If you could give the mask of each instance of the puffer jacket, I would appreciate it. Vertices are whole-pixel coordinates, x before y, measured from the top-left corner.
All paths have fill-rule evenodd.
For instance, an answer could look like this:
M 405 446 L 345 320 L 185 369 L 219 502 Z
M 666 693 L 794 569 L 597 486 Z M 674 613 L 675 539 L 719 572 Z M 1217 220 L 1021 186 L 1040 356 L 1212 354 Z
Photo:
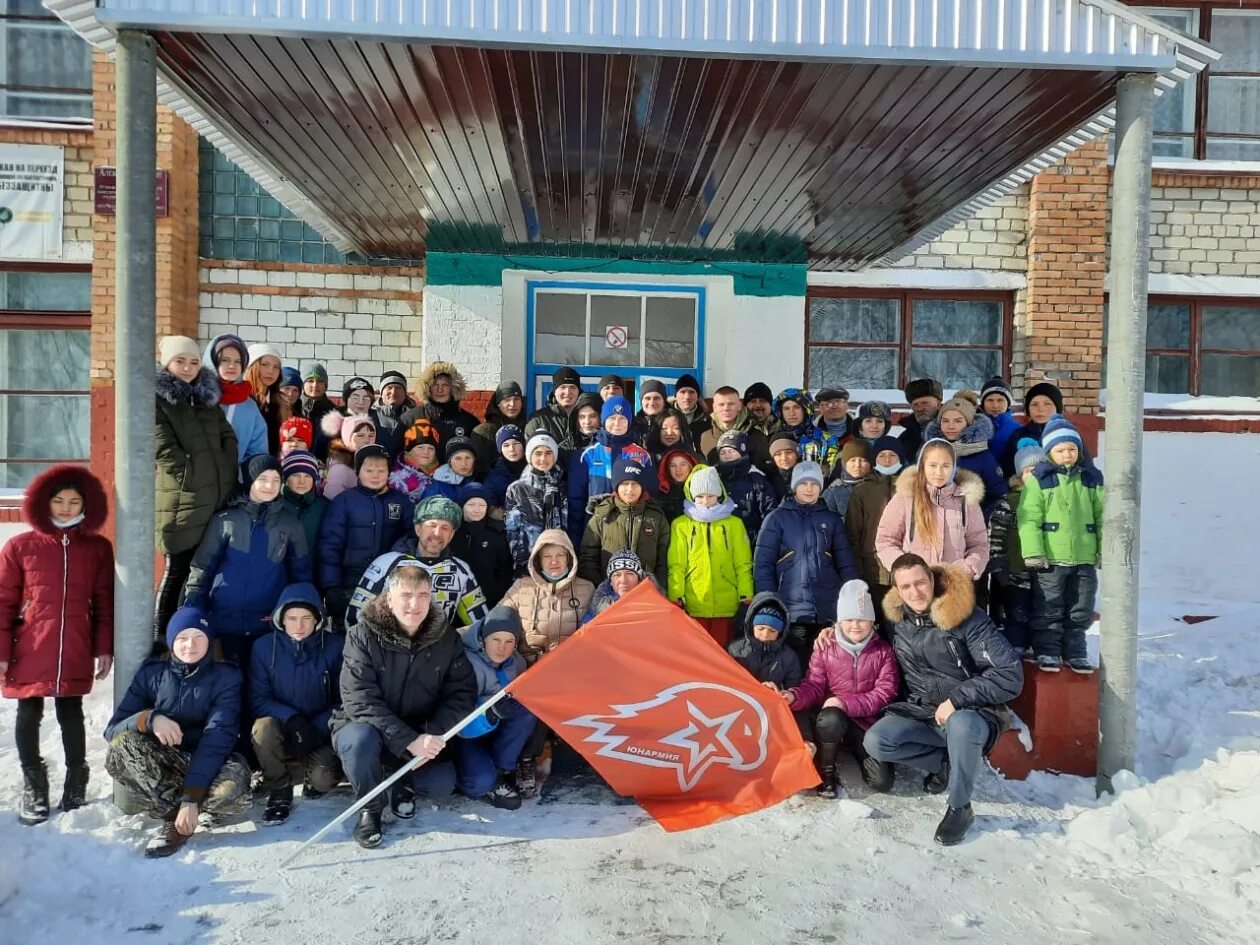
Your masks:
M 1036 469 L 1025 485 L 1017 510 L 1018 530 L 1022 555 L 1026 558 L 1044 557 L 1054 565 L 1096 565 L 1100 560 L 1103 507 L 1103 481 L 1101 472 L 1080 463 L 1070 468 L 1058 466 L 1045 459 Z
M 862 482 L 879 475 L 873 472 L 862 480 L 851 478 L 842 468 L 837 476 L 833 479 L 822 492 L 821 500 L 830 509 L 840 515 L 842 522 L 846 520 L 847 512 L 854 489 Z
M 710 415 L 708 425 L 699 435 L 698 447 L 701 454 L 710 465 L 718 465 L 717 444 L 722 434 L 732 430 L 746 432 L 748 436 L 748 455 L 755 466 L 764 469 L 770 464 L 769 443 L 768 436 L 755 426 L 755 420 L 746 408 L 743 408 L 730 425 L 723 425 L 716 415 Z
M 530 662 L 559 645 L 577 630 L 590 605 L 594 589 L 593 583 L 577 576 L 577 556 L 566 531 L 559 529 L 548 529 L 541 534 L 535 544 L 528 563 L 528 576 L 517 579 L 501 602 L 520 614 L 525 636 L 522 655 Z M 552 583 L 543 577 L 539 561 L 539 553 L 548 544 L 558 545 L 566 550 L 572 562 L 570 573 L 560 581 Z
M 829 474 L 839 467 L 841 451 L 851 436 L 851 424 L 846 423 L 844 431 L 838 434 L 826 426 L 820 414 L 811 419 L 808 429 L 799 441 L 803 460 L 817 462 L 824 468 L 824 474 Z
M 9 663 L 7 672 L 0 680 L 5 698 L 83 696 L 91 691 L 97 656 L 113 656 L 114 616 L 114 557 L 111 542 L 97 533 L 107 519 L 107 498 L 101 482 L 82 466 L 58 465 L 44 471 L 28 486 L 22 509 L 23 517 L 32 530 L 11 537 L 0 550 L 0 661 Z M 83 521 L 65 530 L 51 524 L 50 503 L 55 492 L 72 482 L 84 500 Z
M 191 753 L 191 759 L 183 782 L 182 800 L 199 804 L 238 742 L 243 695 L 242 673 L 234 664 L 215 661 L 212 650 L 196 664 L 186 664 L 172 657 L 147 660 L 136 673 L 122 700 L 110 719 L 104 734 L 107 741 L 124 731 L 152 736 L 151 720 L 158 713 L 177 723 L 183 733 L 179 749 Z
M 837 698 L 845 714 L 863 729 L 869 728 L 887 706 L 896 700 L 900 685 L 900 675 L 892 646 L 873 631 L 862 649 L 855 655 L 837 640 L 813 651 L 805 678 L 795 690 L 791 707 L 794 712 L 811 710 L 820 707 L 829 698 Z
M 882 514 L 876 537 L 876 554 L 885 570 L 904 552 L 914 552 L 930 564 L 959 563 L 977 580 L 983 574 L 989 559 L 988 535 L 981 504 L 984 497 L 984 487 L 978 475 L 958 468 L 953 481 L 932 492 L 933 507 L 940 544 L 930 544 L 917 535 L 913 515 L 914 490 L 919 474 L 918 466 L 908 466 L 898 477 L 894 495 Z
M 570 412 L 559 405 L 554 399 L 554 395 L 549 393 L 547 404 L 530 415 L 525 425 L 524 434 L 527 440 L 538 432 L 547 433 L 562 448 L 569 437 L 570 429 Z
M 786 498 L 767 518 L 758 537 L 754 555 L 756 588 L 759 592 L 776 591 L 787 604 L 792 622 L 808 624 L 832 623 L 835 619 L 837 594 L 843 583 L 857 576 L 856 566 L 841 519 L 820 501 L 804 506 L 794 498 Z
M 763 523 L 780 502 L 767 476 L 754 466 L 748 457 L 733 461 L 716 464 L 720 477 L 730 497 L 737 505 L 736 513 L 744 523 L 750 542 L 755 545 Z
M 990 416 L 993 426 L 993 434 L 989 441 L 989 449 L 992 455 L 998 459 L 1001 467 L 1006 454 L 1006 450 L 1011 438 L 1021 426 L 1014 418 L 1009 410 L 994 417 Z
M 486 487 L 491 493 L 493 500 L 492 505 L 505 509 L 507 492 L 511 485 L 519 479 L 529 465 L 526 459 L 509 463 L 503 456 L 499 456 L 491 466 L 483 482 Z M 558 464 L 554 468 L 559 474 L 560 468 Z
M 460 632 L 467 658 L 476 678 L 478 705 L 484 703 L 527 669 L 527 663 L 518 651 L 523 642 L 523 633 L 518 616 L 509 608 L 495 608 L 483 618 Z M 497 664 L 491 660 L 485 648 L 485 637 L 498 632 L 510 632 L 516 637 L 517 650 L 504 663 Z M 482 714 L 460 732 L 460 736 L 467 739 L 482 737 L 498 727 L 498 719 L 492 720 Z M 501 701 L 498 705 L 502 707 L 510 704 Z
M 993 728 L 986 753 L 1011 718 L 1005 704 L 1019 695 L 1024 685 L 1021 659 L 983 611 L 975 607 L 973 579 L 967 571 L 954 565 L 933 566 L 936 585 L 935 595 L 927 613 L 919 616 L 908 611 L 894 586 L 886 595 L 882 605 L 885 617 L 893 630 L 893 646 L 904 681 L 907 699 L 889 705 L 887 712 L 924 721 L 932 720 L 939 705 L 948 698 L 957 710 L 975 709 L 990 719 Z
M 406 462 L 401 455 L 395 463 L 388 480 L 390 487 L 405 495 L 414 502 L 419 502 L 424 493 L 433 481 L 433 475 L 437 470 L 436 465 L 431 472 L 427 472 Z
M 615 495 L 606 498 L 596 507 L 583 536 L 579 556 L 579 573 L 594 585 L 604 578 L 612 553 L 621 550 L 631 550 L 637 554 L 645 571 L 652 573 L 661 587 L 668 585 L 668 551 L 670 539 L 670 523 L 661 508 L 645 494 L 636 505 L 629 505 Z
M 251 654 L 249 681 L 250 707 L 255 718 L 273 717 L 283 724 L 295 715 L 302 715 L 326 736 L 333 710 L 340 700 L 339 682 L 344 638 L 323 627 L 324 612 L 318 592 L 312 584 L 295 584 L 284 590 L 272 615 L 273 632 L 259 638 L 254 642 Z M 285 633 L 282 622 L 284 608 L 293 604 L 301 604 L 315 612 L 319 622 L 314 632 L 303 640 L 294 640 Z
M 279 498 L 262 504 L 250 500 L 247 496 L 239 496 L 213 519 L 192 561 L 184 598 L 185 605 L 195 606 L 206 612 L 215 631 L 220 635 L 239 634 L 256 637 L 267 631 L 274 606 L 284 588 L 293 583 L 309 583 L 312 579 L 312 565 L 302 524 Z
M 504 524 L 488 516 L 478 522 L 464 521 L 454 535 L 450 546 L 454 556 L 468 564 L 472 571 L 488 606 L 492 607 L 498 604 L 512 582 L 514 570 L 513 560 Z
M 388 752 L 398 758 L 406 757 L 406 749 L 420 734 L 442 735 L 476 707 L 476 678 L 458 633 L 450 627 L 440 609 L 432 608 L 414 636 L 409 637 L 387 609 L 382 617 L 372 618 L 375 608 L 365 613 L 346 633 L 340 681 L 341 705 L 334 710 L 330 726 L 333 735 L 350 722 L 370 724 L 378 731 Z
M 745 619 L 743 636 L 728 644 L 728 653 L 751 673 L 758 682 L 773 682 L 781 691 L 799 686 L 803 675 L 798 656 L 791 648 L 785 645 L 787 634 L 782 632 L 773 643 L 764 643 L 753 637 L 753 620 Z M 783 613 L 787 613 L 787 605 L 773 592 L 763 592 L 754 597 L 747 610 L 747 614 L 753 615 L 768 602 L 776 602 Z
M 889 476 L 876 473 L 854 487 L 845 515 L 845 526 L 850 545 L 856 557 L 860 576 L 872 590 L 878 587 L 888 587 L 891 583 L 890 575 L 876 553 L 876 541 L 880 521 L 884 511 L 895 492 L 899 473 Z
M 391 461 L 402 451 L 403 435 L 410 425 L 403 425 L 403 417 L 416 407 L 416 403 L 408 396 L 401 405 L 393 406 L 383 404 L 379 400 L 373 405 L 372 410 L 376 422 L 377 432 L 376 442 L 388 451 Z
M 419 418 L 427 419 L 440 433 L 440 442 L 444 444 L 456 436 L 471 437 L 475 428 L 481 421 L 474 415 L 460 406 L 467 393 L 467 384 L 460 370 L 451 362 L 435 361 L 427 365 L 415 384 L 416 406 L 405 412 L 401 417 L 399 429 L 404 432 Z M 449 376 L 451 383 L 451 399 L 444 403 L 430 402 L 429 393 L 433 380 L 443 374 Z
M 237 461 L 238 465 L 254 455 L 264 455 L 269 453 L 268 432 L 267 422 L 253 397 L 247 381 L 243 380 L 228 384 L 215 376 L 220 389 L 219 406 L 235 432 L 237 441 Z M 212 365 L 211 351 L 224 335 L 216 335 L 206 346 L 202 359 L 203 364 Z
M 643 480 L 652 487 L 645 486 L 645 493 L 652 495 L 655 491 L 654 479 L 656 475 L 651 456 L 646 449 L 629 439 L 615 446 L 609 446 L 607 434 L 597 434 L 597 441 L 586 448 L 570 462 L 567 481 L 569 528 L 570 536 L 579 544 L 591 516 L 588 510 L 588 501 L 613 493 L 613 471 L 615 463 L 620 460 L 631 460 L 643 467 L 647 473 Z
M 971 472 L 979 476 L 985 488 L 985 499 L 981 504 L 987 518 L 993 504 L 1005 493 L 1006 479 L 1002 472 L 998 458 L 989 446 L 994 430 L 993 422 L 985 413 L 977 412 L 971 424 L 964 428 L 957 441 L 951 441 L 957 460 L 957 468 Z M 940 430 L 939 419 L 934 419 L 925 428 L 925 443 L 933 439 L 943 438 Z
M 322 523 L 316 557 L 319 585 L 326 593 L 339 588 L 353 590 L 364 571 L 374 558 L 387 551 L 404 535 L 412 530 L 413 507 L 411 501 L 395 490 L 388 488 L 377 494 L 359 484 L 333 499 Z
M 556 466 L 544 473 L 528 465 L 518 479 L 507 487 L 505 505 L 505 525 L 516 574 L 520 575 L 525 573 L 530 555 L 539 536 L 544 531 L 557 528 L 567 528 L 569 520 L 569 507 L 563 478 Z
M 444 464 L 435 471 L 431 481 L 421 494 L 420 501 L 436 496 L 442 496 L 460 504 L 460 491 L 463 486 L 475 480 L 475 474 L 470 476 L 462 476 L 454 472 L 449 464 Z
M 286 485 L 281 492 L 281 498 L 287 508 L 295 515 L 302 526 L 307 540 L 307 548 L 313 559 L 319 536 L 319 531 L 330 504 L 328 499 L 314 490 L 305 494 L 299 495 L 291 492 Z
M 734 616 L 741 600 L 746 601 L 753 597 L 752 549 L 742 522 L 734 515 L 735 505 L 723 491 L 720 503 L 709 510 L 694 505 L 692 489 L 695 473 L 695 469 L 684 485 L 685 514 L 672 522 L 668 558 L 668 598 L 674 601 L 682 601 L 687 614 L 701 618 L 726 618 Z
M 210 368 L 203 368 L 190 385 L 164 369 L 158 369 L 156 379 L 156 534 L 158 549 L 163 554 L 179 554 L 197 546 L 212 516 L 224 506 L 236 487 L 238 476 L 238 447 L 236 433 L 219 406 L 220 390 L 218 378 Z

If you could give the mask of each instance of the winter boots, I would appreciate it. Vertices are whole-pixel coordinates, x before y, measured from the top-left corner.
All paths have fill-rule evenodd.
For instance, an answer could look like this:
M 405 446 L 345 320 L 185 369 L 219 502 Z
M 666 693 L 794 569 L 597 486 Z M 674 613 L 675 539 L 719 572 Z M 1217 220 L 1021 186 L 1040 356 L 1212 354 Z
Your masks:
M 833 742 L 819 742 L 816 760 L 816 769 L 819 775 L 821 783 L 815 790 L 818 797 L 829 799 L 835 799 L 838 795 L 838 781 L 836 760 L 838 745 Z
M 501 774 L 495 787 L 486 797 L 490 804 L 497 808 L 505 810 L 518 810 L 522 804 L 521 794 L 512 783 L 511 774 Z
M 533 797 L 537 790 L 536 758 L 524 756 L 518 760 L 515 781 L 517 790 L 522 797 Z
M 146 848 L 145 853 L 146 858 L 164 858 L 174 855 L 187 843 L 192 835 L 179 832 L 175 823 L 175 815 L 172 814 L 165 818 L 156 836 L 150 842 Z
M 395 817 L 401 820 L 409 820 L 413 818 L 416 812 L 415 794 L 411 785 L 407 783 L 408 778 L 404 778 L 391 789 L 391 808 Z
M 24 825 L 35 825 L 47 821 L 50 814 L 49 785 L 47 767 L 41 762 L 38 767 L 23 768 L 24 783 L 19 812 L 20 823 Z
M 1060 658 L 1053 656 L 1043 655 L 1037 657 L 1037 666 L 1040 671 L 1057 673 L 1060 672 L 1062 667 Z
M 946 812 L 935 833 L 935 841 L 944 846 L 952 846 L 961 842 L 974 822 L 974 816 L 971 805 L 968 804 L 960 808 L 947 807 Z
M 950 764 L 948 755 L 945 755 L 942 761 L 942 767 L 939 773 L 928 774 L 924 781 L 924 789 L 928 794 L 937 795 L 945 792 L 948 788 L 950 773 Z
M 360 813 L 353 835 L 356 842 L 365 849 L 371 849 L 379 846 L 382 841 L 382 811 L 378 809 L 364 808 Z
M 1073 672 L 1084 675 L 1089 675 L 1094 673 L 1094 667 L 1087 658 L 1073 658 L 1066 661 L 1068 668 Z
M 871 790 L 883 793 L 890 791 L 894 783 L 895 776 L 894 767 L 891 763 L 878 760 L 862 751 L 859 761 L 860 770 L 863 780 Z
M 84 763 L 70 765 L 66 773 L 63 785 L 63 793 L 59 805 L 60 809 L 64 812 L 69 812 L 84 806 L 86 802 L 86 794 L 90 771 L 88 764 Z
M 273 790 L 269 792 L 262 820 L 263 824 L 271 826 L 283 824 L 290 816 L 293 800 L 293 789 L 291 785 L 286 787 Z

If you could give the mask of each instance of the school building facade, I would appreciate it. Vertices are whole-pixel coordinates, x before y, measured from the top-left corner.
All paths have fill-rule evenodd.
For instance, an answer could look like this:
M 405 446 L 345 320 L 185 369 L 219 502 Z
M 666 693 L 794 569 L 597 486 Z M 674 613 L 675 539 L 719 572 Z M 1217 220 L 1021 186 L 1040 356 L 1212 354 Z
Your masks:
M 873 397 L 903 402 L 898 391 L 912 376 L 935 375 L 949 388 L 976 387 L 994 373 L 1008 377 L 1017 392 L 1045 378 L 1057 383 L 1074 414 L 1096 415 L 1103 406 L 1104 312 L 1107 300 L 1110 162 L 1108 137 L 1086 141 L 1024 182 L 970 208 L 964 217 L 856 272 L 810 264 L 794 245 L 767 240 L 736 258 L 619 258 L 596 250 L 584 255 L 581 230 L 564 253 L 549 255 L 514 246 L 496 251 L 453 237 L 413 259 L 357 258 L 327 239 L 330 228 L 303 221 L 169 107 L 159 109 L 157 164 L 165 179 L 157 235 L 158 329 L 205 339 L 223 331 L 279 344 L 290 364 L 316 359 L 328 365 L 334 393 L 352 373 L 374 378 L 389 367 L 411 374 L 438 357 L 459 363 L 471 387 L 485 392 L 507 376 L 521 380 L 536 403 L 545 397 L 553 367 L 572 363 L 591 381 L 613 370 L 633 381 L 695 373 L 706 389 L 764 380 L 773 388 L 843 383 L 857 401 Z M 25 249 L 0 258 L 0 471 L 0 490 L 11 499 L 50 461 L 84 460 L 112 479 L 114 443 L 115 216 L 99 193 L 114 162 L 117 129 L 114 61 L 34 0 L 16 0 L 0 16 L 8 57 L 0 68 L 0 154 L 60 152 L 62 204 L 58 244 L 37 254 Z M 1153 181 L 1147 374 L 1152 423 L 1256 431 L 1260 424 L 1260 188 L 1260 2 L 1143 5 L 1153 17 L 1212 44 L 1223 56 L 1158 101 Z M 1198 397 L 1252 398 L 1203 406 L 1169 404 Z M 73 23 L 70 3 L 49 3 Z

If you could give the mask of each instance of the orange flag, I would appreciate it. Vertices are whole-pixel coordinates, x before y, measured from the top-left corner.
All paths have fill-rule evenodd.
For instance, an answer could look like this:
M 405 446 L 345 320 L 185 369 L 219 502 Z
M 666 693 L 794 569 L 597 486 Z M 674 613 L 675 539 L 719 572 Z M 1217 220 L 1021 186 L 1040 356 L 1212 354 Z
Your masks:
M 510 684 L 510 693 L 584 756 L 620 794 L 631 796 L 668 831 L 685 830 L 771 806 L 797 792 L 820 781 L 790 711 L 778 694 L 760 684 L 695 622 L 645 581 Z

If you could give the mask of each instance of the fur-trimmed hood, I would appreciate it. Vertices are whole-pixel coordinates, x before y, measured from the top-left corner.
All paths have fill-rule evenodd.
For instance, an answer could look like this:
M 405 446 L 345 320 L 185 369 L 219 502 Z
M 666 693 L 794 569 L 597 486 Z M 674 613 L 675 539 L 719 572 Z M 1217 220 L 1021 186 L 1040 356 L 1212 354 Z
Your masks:
M 962 495 L 965 501 L 978 506 L 983 502 L 985 495 L 984 483 L 980 476 L 966 469 L 956 468 L 954 480 L 941 488 L 940 494 L 949 496 L 951 488 Z M 907 466 L 898 476 L 895 487 L 897 494 L 909 499 L 913 498 L 914 490 L 918 475 L 918 465 Z
M 458 402 L 463 400 L 467 392 L 467 387 L 464 377 L 454 363 L 443 361 L 434 361 L 427 366 L 415 382 L 415 393 L 419 404 L 429 404 L 429 389 L 434 379 L 440 375 L 447 375 L 451 378 L 452 394 L 452 400 Z
M 381 644 L 386 647 L 407 652 L 423 650 L 437 643 L 448 632 L 448 623 L 441 607 L 433 605 L 415 635 L 409 637 L 387 607 L 382 606 L 380 612 L 374 607 L 370 613 L 365 610 L 359 622 L 365 631 L 377 637 Z
M 202 367 L 191 384 L 185 382 L 164 368 L 158 367 L 156 374 L 156 395 L 169 403 L 174 405 L 190 401 L 197 406 L 218 406 L 221 398 L 221 386 L 217 375 L 210 367 Z
M 957 441 L 953 443 L 957 456 L 970 455 L 988 448 L 989 441 L 993 438 L 995 430 L 991 417 L 982 412 L 977 412 L 973 420 L 962 432 Z M 943 439 L 939 419 L 932 419 L 924 429 L 924 442 L 934 439 Z
M 82 495 L 84 500 L 83 520 L 78 527 L 86 534 L 95 534 L 103 526 L 108 514 L 108 500 L 102 483 L 86 467 L 70 464 L 59 464 L 49 468 L 34 479 L 26 491 L 22 509 L 23 520 L 34 530 L 44 535 L 57 536 L 62 535 L 62 530 L 51 524 L 50 503 L 52 497 L 63 488 L 72 487 Z
M 973 582 L 965 570 L 953 564 L 931 566 L 935 584 L 934 595 L 928 614 L 936 628 L 947 632 L 958 628 L 975 610 L 975 595 Z M 885 595 L 882 604 L 885 618 L 894 624 L 906 619 L 905 607 L 895 584 Z

